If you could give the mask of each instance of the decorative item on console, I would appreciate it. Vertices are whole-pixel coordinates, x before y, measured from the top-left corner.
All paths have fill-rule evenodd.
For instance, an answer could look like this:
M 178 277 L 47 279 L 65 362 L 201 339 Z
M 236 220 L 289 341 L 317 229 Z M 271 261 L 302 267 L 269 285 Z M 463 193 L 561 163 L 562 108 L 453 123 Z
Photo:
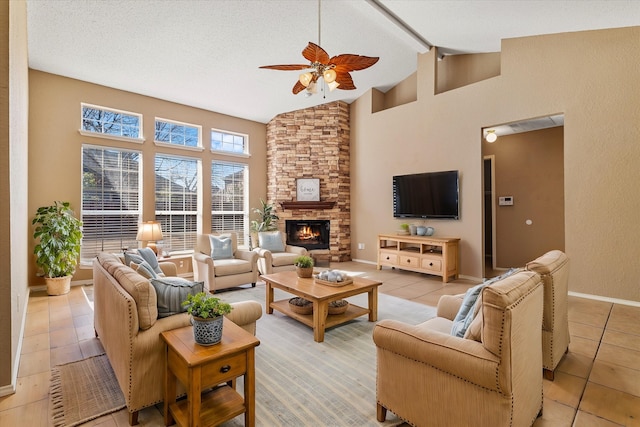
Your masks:
M 416 233 L 420 236 L 431 236 L 433 235 L 435 230 L 434 229 L 433 227 L 419 226 L 417 226 Z
M 294 263 L 298 277 L 303 278 L 311 278 L 313 274 L 313 268 L 314 262 L 312 257 L 305 255 L 295 258 Z

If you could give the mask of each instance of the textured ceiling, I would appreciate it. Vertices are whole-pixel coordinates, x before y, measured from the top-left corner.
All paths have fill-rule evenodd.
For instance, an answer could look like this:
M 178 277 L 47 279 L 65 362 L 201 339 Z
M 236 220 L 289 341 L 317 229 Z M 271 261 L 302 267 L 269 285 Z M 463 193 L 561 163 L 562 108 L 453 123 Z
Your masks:
M 322 93 L 307 97 L 304 93 L 293 95 L 291 90 L 300 72 L 258 69 L 261 65 L 307 63 L 300 54 L 309 41 L 318 42 L 318 2 L 314 0 L 185 0 L 179 1 L 157 0 L 27 0 L 29 63 L 31 68 L 260 122 L 265 123 L 278 114 L 336 100 L 351 102 L 373 87 L 384 92 L 414 72 L 417 66 L 417 55 L 427 49 L 379 10 L 385 9 L 414 30 L 425 40 L 447 54 L 500 51 L 501 39 L 542 34 L 640 25 L 640 1 L 631 0 L 579 1 L 494 1 L 344 0 L 323 0 L 321 4 L 321 45 L 331 56 L 346 52 L 381 58 L 372 68 L 352 73 L 357 90 Z

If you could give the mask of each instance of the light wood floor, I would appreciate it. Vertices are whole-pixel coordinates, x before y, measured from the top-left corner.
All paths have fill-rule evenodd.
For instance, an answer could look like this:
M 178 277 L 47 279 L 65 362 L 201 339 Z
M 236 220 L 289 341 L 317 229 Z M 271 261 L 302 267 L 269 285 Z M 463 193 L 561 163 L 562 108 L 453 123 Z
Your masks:
M 569 352 L 557 368 L 555 382 L 544 381 L 544 413 L 533 426 L 575 426 L 579 427 L 640 426 L 640 308 L 573 297 L 569 297 L 569 312 L 571 340 Z M 93 292 L 91 287 L 76 286 L 65 296 L 49 297 L 43 292 L 33 292 L 29 299 L 16 394 L 0 397 L 0 426 L 51 426 L 49 414 L 49 383 L 51 367 L 102 353 L 102 348 L 98 340 L 94 338 L 92 312 L 84 291 Z M 438 278 L 421 274 L 387 269 L 378 272 L 373 265 L 351 262 L 334 264 L 334 268 L 363 272 L 382 281 L 380 292 L 434 306 L 441 295 L 462 293 L 475 283 L 462 279 L 445 284 Z M 124 410 L 87 423 L 85 426 L 128 426 L 128 413 Z M 140 412 L 139 420 L 141 426 L 163 426 L 162 416 L 157 408 L 152 407 Z

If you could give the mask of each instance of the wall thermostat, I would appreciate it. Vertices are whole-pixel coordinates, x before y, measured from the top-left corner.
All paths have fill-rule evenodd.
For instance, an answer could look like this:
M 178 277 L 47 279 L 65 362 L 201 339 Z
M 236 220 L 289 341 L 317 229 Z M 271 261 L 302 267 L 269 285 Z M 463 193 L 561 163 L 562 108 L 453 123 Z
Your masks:
M 513 196 L 501 196 L 503 197 L 499 197 L 499 205 L 502 206 L 511 206 L 515 203 L 514 202 Z

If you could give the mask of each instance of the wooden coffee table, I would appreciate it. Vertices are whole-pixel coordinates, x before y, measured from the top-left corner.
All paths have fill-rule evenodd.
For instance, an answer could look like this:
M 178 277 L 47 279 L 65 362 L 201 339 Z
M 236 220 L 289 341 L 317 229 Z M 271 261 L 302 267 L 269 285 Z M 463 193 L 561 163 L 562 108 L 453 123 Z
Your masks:
M 324 339 L 325 329 L 341 324 L 368 313 L 368 320 L 373 322 L 377 320 L 377 291 L 382 282 L 357 277 L 353 277 L 353 283 L 339 287 L 317 284 L 313 278 L 299 278 L 294 270 L 260 276 L 266 283 L 266 314 L 272 314 L 274 309 L 312 328 L 314 332 L 314 340 L 321 343 Z M 313 302 L 313 313 L 308 315 L 299 314 L 292 311 L 289 307 L 288 300 L 274 301 L 274 289 L 279 289 Z M 368 309 L 350 303 L 346 312 L 342 314 L 328 315 L 328 307 L 330 302 L 368 292 Z
M 189 326 L 162 332 L 161 337 L 167 344 L 164 409 L 164 419 L 166 427 L 173 424 L 174 419 L 179 426 L 202 426 L 217 425 L 244 413 L 245 426 L 255 426 L 255 375 L 254 366 L 255 358 L 254 349 L 260 342 L 255 336 L 225 318 L 222 341 L 212 346 L 202 346 L 196 343 L 193 334 L 193 327 Z M 176 402 L 176 380 L 180 381 L 187 389 L 187 399 Z M 235 378 L 244 375 L 244 397 L 235 391 Z M 202 389 L 208 391 L 201 395 Z

